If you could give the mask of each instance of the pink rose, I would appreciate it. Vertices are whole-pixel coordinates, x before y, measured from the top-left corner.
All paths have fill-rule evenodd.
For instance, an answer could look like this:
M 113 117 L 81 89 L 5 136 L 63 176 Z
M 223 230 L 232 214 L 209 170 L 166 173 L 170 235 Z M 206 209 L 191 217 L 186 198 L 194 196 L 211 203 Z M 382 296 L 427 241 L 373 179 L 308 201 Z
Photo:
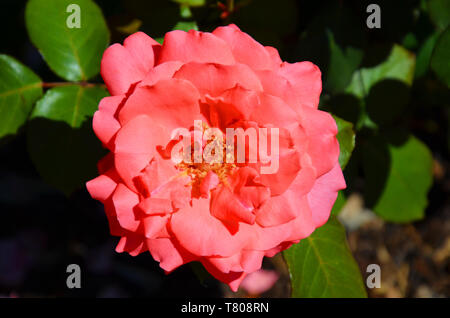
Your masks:
M 93 120 L 94 132 L 110 152 L 98 165 L 100 176 L 86 183 L 91 196 L 104 204 L 112 235 L 121 237 L 116 250 L 134 255 L 148 251 L 167 273 L 179 266 L 192 261 L 200 261 L 212 275 L 236 291 L 245 276 L 260 269 L 264 256 L 271 257 L 308 236 L 327 221 L 338 190 L 345 188 L 345 182 L 338 162 L 339 146 L 336 137 L 337 130 L 335 122 L 329 114 L 317 109 L 321 88 L 321 73 L 317 66 L 309 62 L 290 63 L 282 62 L 275 47 L 264 47 L 234 25 L 216 28 L 213 33 L 173 31 L 166 34 L 163 46 L 141 32 L 129 36 L 122 45 L 114 44 L 105 51 L 101 65 L 101 73 L 112 96 L 102 99 Z M 279 145 L 275 152 L 279 165 L 275 173 L 261 174 L 262 161 L 239 163 L 175 163 L 170 152 L 182 141 L 172 133 L 181 127 L 195 134 L 194 124 L 197 120 L 207 127 L 216 127 L 225 133 L 226 128 L 278 128 Z M 275 140 L 274 134 L 268 133 L 270 140 Z M 202 139 L 202 148 L 209 143 Z

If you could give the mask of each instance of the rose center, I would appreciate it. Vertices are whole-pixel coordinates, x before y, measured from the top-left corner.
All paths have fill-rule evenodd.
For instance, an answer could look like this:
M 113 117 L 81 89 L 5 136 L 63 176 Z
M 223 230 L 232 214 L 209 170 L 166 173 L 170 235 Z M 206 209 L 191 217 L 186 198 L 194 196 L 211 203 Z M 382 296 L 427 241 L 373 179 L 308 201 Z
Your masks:
M 204 123 L 198 128 L 202 136 L 201 140 L 195 140 L 195 138 L 187 152 L 187 156 L 190 156 L 190 160 L 182 161 L 175 166 L 178 169 L 191 178 L 190 184 L 194 190 L 192 191 L 200 190 L 203 180 L 207 177 L 210 172 L 214 173 L 217 177 L 219 183 L 227 184 L 227 178 L 232 174 L 236 167 L 235 163 L 227 162 L 227 157 L 232 154 L 226 152 L 227 147 L 222 138 L 217 138 L 217 136 L 211 136 L 203 134 L 209 127 Z M 202 152 L 198 151 L 201 146 Z

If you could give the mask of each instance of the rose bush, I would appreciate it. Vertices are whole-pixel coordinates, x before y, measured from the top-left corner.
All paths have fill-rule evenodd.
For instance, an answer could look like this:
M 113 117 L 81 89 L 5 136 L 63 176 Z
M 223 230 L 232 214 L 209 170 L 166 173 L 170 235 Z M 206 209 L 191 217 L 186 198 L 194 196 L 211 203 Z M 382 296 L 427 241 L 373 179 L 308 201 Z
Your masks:
M 104 204 L 112 235 L 121 237 L 116 250 L 136 255 L 148 251 L 167 273 L 183 264 L 198 260 L 216 278 L 226 283 L 235 291 L 245 276 L 261 268 L 263 256 L 271 257 L 309 235 L 327 221 L 338 190 L 345 188 L 345 182 L 338 162 L 339 150 L 336 123 L 329 114 L 317 109 L 321 90 L 321 73 L 317 66 L 309 62 L 283 63 L 274 47 L 264 47 L 234 25 L 216 28 L 212 33 L 192 31 L 173 31 L 166 34 L 162 45 L 140 31 L 130 36 L 122 44 L 114 44 L 105 51 L 101 64 L 101 74 L 111 95 L 101 100 L 93 121 L 94 132 L 110 152 L 98 165 L 100 176 L 86 183 L 90 195 Z M 280 132 L 279 169 L 275 174 L 259 174 L 258 164 L 222 165 L 195 164 L 188 167 L 175 164 L 170 157 L 170 149 L 179 141 L 171 136 L 174 129 L 182 127 L 192 130 L 193 120 L 201 120 L 208 126 L 223 129 L 230 127 L 278 127 Z

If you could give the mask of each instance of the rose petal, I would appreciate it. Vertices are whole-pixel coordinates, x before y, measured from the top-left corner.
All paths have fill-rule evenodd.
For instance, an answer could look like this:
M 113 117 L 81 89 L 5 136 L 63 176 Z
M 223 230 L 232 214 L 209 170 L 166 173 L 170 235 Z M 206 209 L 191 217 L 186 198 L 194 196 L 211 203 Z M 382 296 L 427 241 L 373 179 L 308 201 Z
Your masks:
M 164 79 L 168 79 L 172 78 L 175 73 L 180 69 L 183 63 L 179 61 L 171 61 L 158 65 L 151 69 L 144 78 L 137 86 L 150 86 L 155 85 L 159 81 Z
M 194 125 L 194 120 L 202 118 L 198 101 L 200 97 L 196 88 L 187 81 L 178 79 L 170 79 L 168 80 L 161 80 L 153 86 L 145 86 L 137 88 L 135 92 L 129 97 L 119 114 L 119 122 L 123 125 L 137 116 L 145 114 L 149 116 L 153 122 L 153 126 L 158 125 L 166 134 L 166 143 L 170 141 L 170 135 L 173 129 L 180 128 L 188 128 Z
M 270 271 L 261 269 L 246 276 L 242 282 L 241 287 L 245 290 L 251 295 L 259 295 L 271 289 L 279 278 L 279 274 L 275 271 Z
M 125 236 L 121 237 L 120 241 L 116 247 L 116 252 L 120 253 L 124 252 L 128 252 L 131 256 L 136 256 L 141 253 L 147 251 L 147 246 L 145 243 L 144 237 L 140 235 L 137 235 L 133 233 L 130 233 Z
M 257 76 L 248 66 L 241 64 L 229 65 L 225 65 L 210 63 L 202 63 L 192 62 L 184 65 L 174 74 L 174 78 L 181 78 L 189 81 L 197 88 L 201 95 L 207 94 L 211 96 L 217 96 L 226 90 L 234 87 L 237 85 L 250 90 L 258 91 L 262 91 L 262 86 Z
M 169 61 L 179 61 L 185 63 L 191 62 L 208 63 L 216 63 L 230 65 L 235 63 L 235 60 L 231 51 L 227 43 L 221 39 L 210 33 L 200 32 L 193 30 L 186 32 L 180 30 L 177 30 L 166 33 L 158 62 L 160 64 Z
M 115 171 L 111 171 L 111 172 L 107 174 L 103 174 L 99 176 L 94 179 L 87 182 L 86 185 L 88 191 L 93 198 L 102 202 L 106 201 L 110 197 L 114 191 L 117 185 L 117 183 L 113 176 L 111 175 L 112 173 L 116 174 Z
M 230 26 L 218 27 L 212 33 L 228 43 L 237 62 L 248 65 L 253 69 L 258 70 L 271 69 L 272 63 L 272 59 L 267 50 L 250 36 L 242 31 L 235 25 L 228 25 Z
M 332 208 L 338 194 L 338 191 L 344 189 L 346 186 L 342 171 L 338 163 L 337 162 L 332 170 L 318 178 L 315 183 L 312 189 L 307 195 L 309 204 L 313 212 L 314 210 L 313 219 L 316 227 L 319 227 L 326 223 L 329 217 Z
M 193 261 L 197 259 L 197 257 L 183 249 L 180 245 L 171 239 L 163 238 L 156 239 L 147 239 L 146 244 L 152 256 L 156 261 L 160 262 L 160 267 L 169 272 L 186 263 Z
M 284 62 L 279 68 L 274 71 L 270 71 L 266 70 L 257 72 L 263 86 L 265 93 L 280 97 L 291 107 L 297 111 L 301 105 L 317 109 L 319 102 L 320 95 L 322 87 L 321 74 L 320 70 L 317 66 L 310 62 L 300 62 L 291 64 Z
M 143 79 L 147 73 L 154 65 L 154 59 L 155 51 L 160 45 L 146 34 L 142 32 L 138 32 L 131 35 L 124 41 L 124 45 L 114 44 L 107 49 L 104 53 L 101 62 L 101 74 L 111 95 L 118 95 L 125 94 L 133 84 Z
M 240 284 L 247 274 L 244 272 L 234 272 L 224 273 L 216 269 L 208 260 L 204 259 L 202 259 L 202 263 L 206 270 L 217 279 L 228 285 L 233 292 L 236 292 L 238 289 Z
M 137 194 L 130 190 L 124 185 L 120 183 L 116 188 L 112 197 L 113 202 L 118 220 L 120 225 L 125 229 L 131 231 L 135 231 L 139 228 L 140 223 L 136 218 L 134 211 L 134 207 L 139 203 L 139 198 Z
M 151 215 L 142 219 L 142 221 L 144 229 L 145 237 L 150 239 L 154 238 L 158 238 L 160 233 L 161 233 L 166 226 L 167 222 L 169 218 L 169 215 Z
M 229 231 L 225 225 L 219 220 L 210 214 L 209 209 L 209 200 L 201 199 L 192 199 L 192 205 L 188 205 L 172 215 L 170 223 L 171 231 L 184 248 L 193 254 L 200 256 L 208 256 L 212 255 L 229 256 L 236 254 L 247 244 L 250 239 L 251 232 L 247 231 L 239 231 L 233 235 Z
M 124 95 L 118 95 L 116 96 L 111 96 L 103 98 L 100 102 L 98 111 L 96 111 L 93 117 L 93 127 L 94 131 L 98 138 L 102 141 L 103 145 L 113 151 L 114 144 L 113 143 L 113 138 L 121 126 L 115 116 L 117 109 L 125 102 L 126 98 Z

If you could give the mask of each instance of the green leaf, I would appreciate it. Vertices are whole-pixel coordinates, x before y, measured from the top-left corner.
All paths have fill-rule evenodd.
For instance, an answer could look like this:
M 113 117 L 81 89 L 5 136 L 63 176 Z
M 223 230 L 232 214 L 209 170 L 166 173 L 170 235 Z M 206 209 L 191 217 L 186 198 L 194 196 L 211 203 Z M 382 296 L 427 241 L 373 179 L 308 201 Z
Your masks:
M 341 211 L 345 204 L 346 204 L 347 200 L 343 191 L 341 190 L 342 191 L 338 191 L 338 195 L 331 211 L 331 215 L 337 216 Z
M 164 38 L 162 37 L 157 38 L 153 39 L 159 43 L 159 44 L 163 45 Z
M 417 36 L 412 32 L 410 32 L 406 34 L 401 43 L 406 49 L 413 50 L 417 47 L 418 43 L 418 41 Z
M 15 59 L 6 55 L 0 55 L 0 138 L 10 135 L 15 134 L 18 130 L 25 122 L 30 113 L 34 103 L 42 94 L 42 86 L 41 79 L 35 73 Z
M 27 133 L 28 149 L 33 162 L 38 171 L 46 182 L 61 190 L 67 195 L 84 185 L 84 183 L 96 175 L 96 163 L 103 156 L 104 152 L 100 143 L 93 133 L 91 122 L 91 118 L 97 109 L 100 99 L 108 95 L 102 87 L 84 87 L 77 85 L 69 86 L 59 87 L 48 90 L 42 99 L 38 101 L 32 113 Z
M 341 47 L 336 42 L 331 31 L 327 29 L 327 33 L 329 41 L 330 58 L 329 67 L 327 75 L 326 86 L 330 91 L 335 92 L 343 91 L 351 79 L 353 73 L 361 63 L 363 56 L 363 50 L 359 48 L 349 45 L 345 47 Z
M 207 0 L 172 0 L 175 2 L 181 4 L 179 5 L 187 6 L 196 7 L 205 5 L 206 1 Z
M 192 12 L 189 6 L 187 5 L 180 5 L 180 17 L 184 19 L 192 19 L 193 17 Z
M 355 72 L 349 85 L 346 90 L 349 93 L 351 93 L 361 98 L 363 98 L 367 96 L 371 88 L 380 81 L 388 79 L 395 80 L 405 83 L 407 85 L 412 85 L 415 63 L 415 55 L 398 45 L 394 45 L 387 59 L 382 63 L 370 68 L 363 68 Z
M 367 297 L 361 274 L 348 246 L 346 239 L 345 229 L 333 215 L 325 225 L 315 230 L 313 234 L 294 245 L 283 253 L 289 268 L 291 278 L 292 292 L 292 297 L 311 298 L 356 298 Z
M 339 159 L 339 163 L 342 169 L 344 169 L 350 158 L 352 152 L 355 146 L 355 134 L 353 130 L 353 124 L 338 117 L 333 115 L 337 125 L 338 131 L 337 137 L 339 144 L 340 150 Z
M 431 19 L 437 27 L 443 30 L 449 25 L 450 21 L 450 1 L 446 0 L 429 0 L 428 3 L 428 11 Z
M 353 72 L 359 67 L 363 57 L 363 49 L 365 42 L 363 30 L 360 27 L 360 22 L 355 16 L 351 10 L 344 6 L 335 3 L 325 9 L 321 10 L 311 21 L 302 35 L 298 44 L 298 60 L 308 60 L 318 65 L 323 72 L 324 82 L 324 89 L 332 93 L 343 92 L 351 80 Z
M 394 45 L 385 61 L 373 67 L 360 69 L 355 72 L 349 85 L 346 89 L 347 93 L 353 94 L 365 102 L 364 111 L 360 117 L 356 127 L 359 129 L 363 126 L 372 127 L 393 123 L 395 119 L 401 116 L 408 102 L 410 94 L 410 87 L 413 81 L 415 65 L 415 55 L 398 45 Z
M 93 77 L 99 73 L 102 54 L 109 42 L 109 32 L 101 11 L 97 5 L 91 0 L 30 0 L 26 7 L 25 16 L 27 29 L 32 42 L 38 48 L 45 60 L 53 71 L 62 78 L 72 81 L 86 80 Z M 71 16 L 77 11 L 66 11 L 71 4 L 79 5 L 80 11 L 80 28 L 69 28 L 67 22 L 72 21 Z
M 436 33 L 431 34 L 425 41 L 418 52 L 416 62 L 415 77 L 418 78 L 424 75 L 425 75 L 429 68 L 431 57 L 436 43 L 439 36 L 439 32 L 434 32 Z
M 192 29 L 198 31 L 198 27 L 195 21 L 180 21 L 174 26 L 173 30 L 177 30 L 188 31 Z
M 450 49 L 450 26 L 442 34 L 437 41 L 432 55 L 431 62 L 431 67 L 440 79 L 448 86 L 450 86 L 450 53 L 449 55 Z
M 410 222 L 424 218 L 424 212 L 428 203 L 427 199 L 427 195 L 432 183 L 432 157 L 430 152 L 426 146 L 421 141 L 411 135 L 402 145 L 393 145 L 387 144 L 382 138 L 374 138 L 370 139 L 365 143 L 363 151 L 363 166 L 366 184 L 365 191 L 365 198 L 368 205 L 373 206 L 373 210 L 385 220 L 393 222 Z

